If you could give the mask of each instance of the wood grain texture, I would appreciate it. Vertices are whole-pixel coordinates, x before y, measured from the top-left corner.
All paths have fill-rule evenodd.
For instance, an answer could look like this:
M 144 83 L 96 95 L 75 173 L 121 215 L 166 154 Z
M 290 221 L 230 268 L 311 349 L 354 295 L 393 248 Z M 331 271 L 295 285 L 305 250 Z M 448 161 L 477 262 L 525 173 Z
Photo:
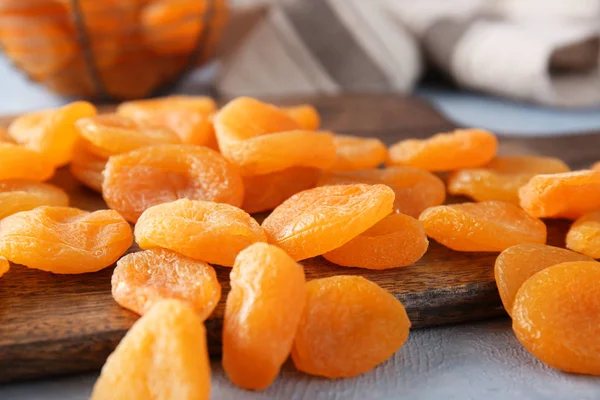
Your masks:
M 14 265 L 0 281 L 0 381 L 5 381 L 79 372 L 98 369 L 138 316 L 118 306 L 110 295 L 110 280 L 113 266 L 96 273 L 77 275 L 57 275 Z M 496 253 L 458 253 L 432 242 L 426 255 L 413 266 L 385 271 L 374 271 L 336 267 L 320 257 L 303 262 L 308 280 L 339 274 L 360 274 L 386 288 L 404 303 L 414 328 L 469 321 L 503 315 L 503 311 L 494 281 L 493 266 Z M 321 113 L 324 127 L 339 132 L 378 137 L 390 144 L 404 137 L 425 137 L 437 132 L 453 129 L 453 125 L 420 100 L 389 96 L 355 96 L 310 99 L 291 99 L 280 103 L 289 104 L 305 101 L 315 104 Z M 73 206 L 92 211 L 106 207 L 100 196 L 80 185 L 63 168 L 52 181 L 67 190 Z M 228 280 L 230 269 L 217 267 L 218 277 L 223 286 L 223 299 L 207 323 L 210 354 L 217 357 L 220 352 L 220 336 L 225 297 L 229 289 Z M 554 140 L 512 140 L 501 143 L 507 153 L 535 153 L 538 146 L 547 154 L 564 151 L 548 143 Z M 550 244 L 563 245 L 566 222 L 556 221 L 549 225 L 549 240 Z M 600 134 L 594 134 L 587 142 L 569 137 L 570 149 L 578 142 L 583 150 L 590 147 L 590 139 L 600 143 Z M 566 159 L 576 166 L 590 161 L 577 159 L 576 150 L 569 150 Z

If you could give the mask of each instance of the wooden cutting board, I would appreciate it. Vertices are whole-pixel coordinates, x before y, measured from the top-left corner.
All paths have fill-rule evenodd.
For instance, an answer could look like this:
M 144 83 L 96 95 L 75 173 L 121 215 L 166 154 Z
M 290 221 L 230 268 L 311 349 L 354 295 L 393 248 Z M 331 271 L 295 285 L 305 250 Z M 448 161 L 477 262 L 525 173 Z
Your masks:
M 6 381 L 80 372 L 98 369 L 138 316 L 118 306 L 110 295 L 111 266 L 97 273 L 77 275 L 57 275 L 14 265 L 8 273 L 0 279 L 0 381 Z M 504 314 L 494 281 L 493 266 L 496 254 L 454 252 L 432 241 L 428 253 L 413 266 L 385 271 L 374 271 L 336 267 L 319 257 L 305 261 L 307 280 L 339 274 L 360 274 L 386 288 L 403 302 L 415 328 L 483 319 Z M 455 126 L 422 101 L 403 97 L 354 95 L 350 96 L 287 100 L 278 102 L 285 104 L 307 101 L 316 105 L 322 115 L 323 127 L 336 132 L 378 137 L 388 144 L 406 137 L 425 137 L 437 132 L 451 130 Z M 596 150 L 600 141 L 600 132 L 571 138 L 545 139 L 501 140 L 503 153 L 515 154 L 536 153 L 559 156 L 576 168 L 588 165 L 599 157 Z M 52 181 L 69 192 L 73 206 L 92 211 L 106 207 L 101 197 L 75 182 L 65 170 L 60 170 Z M 220 354 L 220 333 L 224 302 L 229 289 L 227 268 L 218 268 L 218 277 L 223 286 L 223 299 L 207 323 L 211 356 Z M 555 221 L 549 225 L 549 244 L 563 245 L 567 222 Z M 3 118 L 0 124 L 5 125 L 11 119 Z

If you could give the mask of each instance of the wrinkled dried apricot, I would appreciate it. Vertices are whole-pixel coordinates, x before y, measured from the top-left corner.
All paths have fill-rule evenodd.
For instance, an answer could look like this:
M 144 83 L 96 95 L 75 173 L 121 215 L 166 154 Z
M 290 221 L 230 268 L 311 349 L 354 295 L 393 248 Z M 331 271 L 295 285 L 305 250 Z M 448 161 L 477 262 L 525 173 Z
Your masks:
M 18 212 L 31 210 L 39 206 L 47 205 L 48 206 L 68 206 L 69 199 L 66 193 L 61 189 L 53 185 L 36 182 L 20 180 L 9 180 L 5 181 L 0 181 L 0 220 L 8 216 Z
M 544 269 L 527 280 L 518 291 L 513 308 L 513 329 L 518 339 L 525 348 L 547 365 L 567 372 L 585 374 L 600 375 L 600 340 L 599 329 L 600 303 L 598 299 L 600 295 L 600 264 L 596 262 L 585 262 L 578 261 L 563 263 Z
M 566 238 L 566 247 L 570 249 L 586 255 L 596 259 L 600 259 L 600 210 L 585 214 L 576 220 L 568 231 Z
M 6 260 L 6 258 L 0 256 L 0 277 L 2 277 L 5 273 L 9 271 L 10 267 L 8 260 Z
M 133 241 L 130 225 L 116 212 L 111 210 L 101 210 L 90 213 L 76 208 L 43 206 L 35 209 L 14 214 L 0 221 L 0 254 L 15 263 L 59 274 L 77 274 L 97 271 L 114 263 L 131 245 Z
M 550 266 L 569 261 L 594 261 L 589 257 L 561 248 L 534 243 L 516 245 L 508 248 L 501 253 L 496 260 L 495 265 L 495 279 L 501 299 L 505 309 L 509 315 L 512 315 L 512 309 L 515 297 L 519 289 L 525 281 L 538 272 Z
M 192 258 L 224 266 L 232 266 L 238 253 L 251 244 L 258 242 L 266 242 L 265 232 L 252 217 L 242 210 L 230 205 L 204 201 L 190 200 L 184 198 L 179 200 L 150 207 L 140 217 L 135 227 L 135 238 L 140 247 L 144 249 L 160 247 L 172 250 Z
M 210 396 L 210 363 L 206 341 L 206 331 L 202 322 L 193 309 L 183 302 L 176 300 L 162 300 L 155 305 L 133 325 L 107 360 L 94 387 L 90 400 L 139 399 L 147 399 L 208 400 Z
M 294 167 L 288 169 L 268 174 L 262 175 L 247 176 L 243 177 L 244 187 L 244 200 L 241 208 L 251 214 L 274 209 L 284 201 L 293 195 L 297 193 L 314 187 L 320 174 L 319 169 L 304 167 Z
M 221 287 L 217 279 L 215 269 L 205 262 L 189 258 L 169 250 L 157 248 L 128 254 L 118 261 L 111 280 L 113 297 L 119 305 L 142 315 L 148 312 L 154 304 L 161 300 L 168 299 L 177 299 L 188 303 L 203 320 L 207 318 L 218 304 L 221 294 Z
M 483 168 L 502 173 L 520 173 L 547 174 L 569 172 L 570 168 L 561 160 L 553 157 L 537 156 L 498 156 L 491 160 L 489 163 L 482 167 Z
M 227 298 L 223 327 L 223 368 L 231 381 L 242 388 L 262 390 L 269 386 L 275 379 L 282 365 L 289 356 L 294 338 L 305 303 L 306 289 L 304 270 L 280 248 L 264 243 L 255 243 L 239 253 L 230 275 L 231 281 L 231 290 Z
M 402 214 L 391 214 L 341 247 L 323 254 L 324 258 L 333 263 L 344 266 L 380 270 L 411 265 L 424 255 L 428 247 L 428 241 L 422 224 L 415 218 Z
M 282 107 L 282 111 L 286 113 L 290 117 L 298 123 L 301 129 L 312 130 L 317 130 L 320 125 L 320 117 L 317 110 L 313 106 L 306 104 L 296 106 L 288 107 Z
M 297 166 L 320 168 L 327 168 L 335 161 L 335 146 L 333 142 L 333 136 L 329 133 L 306 130 L 302 130 L 299 124 L 280 109 L 274 106 L 251 98 L 242 97 L 231 101 L 216 114 L 214 122 L 219 147 L 224 157 L 234 164 L 240 167 L 243 175 L 256 175 L 274 172 Z
M 429 207 L 443 204 L 446 194 L 444 183 L 439 177 L 425 170 L 411 167 L 390 167 L 382 169 L 374 169 L 351 171 L 330 171 L 323 174 L 317 184 L 318 186 L 329 185 L 358 183 L 375 184 L 382 183 L 392 188 L 395 193 L 394 207 L 395 211 L 418 218 L 422 211 Z
M 384 144 L 379 139 L 371 138 L 364 138 L 346 135 L 335 135 L 334 139 L 334 143 L 336 147 L 336 160 L 328 169 L 345 171 L 350 170 L 357 170 L 375 168 L 384 162 L 387 157 L 387 150 Z
M 205 147 L 190 145 L 159 145 L 143 148 L 112 157 L 108 160 L 104 173 L 103 196 L 109 207 L 116 210 L 129 221 L 136 222 L 142 212 L 151 206 L 176 200 L 182 198 L 220 202 L 241 206 L 243 198 L 243 182 L 236 168 L 231 165 L 218 153 Z
M 406 341 L 409 334 L 410 322 L 402 303 L 386 290 L 360 276 L 334 276 L 308 282 L 306 303 L 292 349 L 292 359 L 297 369 L 306 373 L 331 378 L 342 378 L 355 376 L 369 371 L 393 355 Z
M 39 153 L 19 145 L 4 142 L 0 142 L 0 180 L 20 179 L 34 181 L 44 181 L 48 179 L 54 174 L 55 170 L 51 163 Z
M 8 128 L 10 136 L 17 142 L 32 150 L 39 152 L 55 166 L 62 166 L 71 161 L 75 142 L 79 137 L 74 123 L 79 119 L 96 115 L 96 108 L 88 102 L 78 101 L 56 109 L 39 111 L 22 115 L 14 120 Z
M 126 117 L 115 114 L 103 114 L 95 117 L 83 118 L 77 121 L 76 125 L 77 129 L 83 138 L 93 146 L 90 148 L 91 152 L 103 157 L 109 158 L 110 156 L 124 153 L 144 147 L 161 144 L 174 144 L 181 143 L 179 136 L 169 129 L 164 127 L 156 126 L 146 123 L 140 123 Z
M 478 252 L 500 252 L 511 246 L 524 243 L 535 243 L 546 244 L 546 227 L 542 221 L 532 217 L 516 206 L 512 204 L 496 201 L 489 202 L 456 204 L 432 207 L 424 211 L 419 218 L 423 224 L 427 235 L 445 246 L 457 251 Z
M 540 218 L 561 218 L 576 219 L 588 212 L 600 209 L 600 171 L 585 170 L 557 174 L 537 175 L 519 190 L 520 204 L 522 208 L 532 216 Z
M 76 143 L 74 150 L 73 158 L 69 167 L 72 175 L 80 182 L 89 188 L 97 192 L 102 193 L 102 184 L 104 179 L 103 175 L 103 171 L 106 165 L 107 159 L 96 155 L 92 153 L 88 150 L 88 144 L 84 144 L 82 139 Z
M 262 225 L 265 230 L 269 242 L 283 248 L 294 260 L 300 260 L 319 255 L 340 247 L 371 227 L 392 212 L 394 193 L 390 188 L 384 185 L 374 185 L 355 184 L 351 185 L 325 186 L 303 191 L 291 197 L 276 208 L 264 221 Z
M 489 132 L 477 129 L 461 129 L 448 133 L 441 133 L 424 140 L 412 139 L 403 140 L 390 147 L 388 161 L 389 165 L 406 165 L 425 169 L 431 171 L 449 171 L 461 169 L 479 167 L 491 161 L 497 152 L 498 142 L 495 136 Z
M 185 96 L 179 95 L 147 100 L 137 100 L 122 103 L 117 109 L 117 114 L 142 122 L 150 122 L 154 125 L 162 126 L 171 130 L 180 136 L 183 143 L 209 146 L 216 140 L 211 118 L 216 111 L 216 104 L 211 98 L 203 96 Z

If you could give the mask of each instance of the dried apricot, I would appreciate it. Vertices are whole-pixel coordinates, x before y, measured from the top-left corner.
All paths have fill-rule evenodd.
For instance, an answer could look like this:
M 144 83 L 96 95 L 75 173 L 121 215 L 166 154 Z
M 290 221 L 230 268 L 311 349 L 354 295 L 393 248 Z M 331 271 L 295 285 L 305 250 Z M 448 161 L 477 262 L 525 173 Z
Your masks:
M 73 158 L 69 168 L 72 175 L 80 182 L 89 188 L 97 192 L 102 193 L 102 184 L 104 179 L 103 175 L 103 171 L 106 165 L 107 159 L 96 155 L 90 152 L 87 144 L 83 144 L 83 140 L 77 142 L 75 146 Z
M 160 247 L 172 250 L 192 258 L 224 266 L 232 266 L 238 253 L 251 244 L 258 242 L 266 242 L 265 232 L 252 217 L 242 210 L 230 205 L 204 201 L 190 200 L 184 198 L 179 200 L 150 207 L 140 217 L 135 227 L 135 238 L 140 247 L 144 249 Z
M 71 161 L 73 154 L 73 149 L 79 134 L 75 128 L 75 123 L 78 119 L 96 115 L 96 108 L 88 102 L 78 101 L 56 109 L 46 110 L 25 114 L 15 119 L 9 126 L 9 133 L 16 142 L 32 150 L 39 152 L 55 166 L 62 166 Z
M 112 296 L 121 306 L 140 314 L 146 314 L 159 300 L 170 299 L 177 299 L 185 302 L 195 310 L 203 321 L 207 318 L 218 304 L 221 294 L 221 287 L 217 279 L 215 269 L 205 262 L 189 258 L 169 250 L 157 248 L 128 254 L 119 260 L 112 276 Z
M 68 206 L 69 199 L 66 193 L 61 189 L 53 185 L 36 182 L 20 180 L 9 180 L 5 181 L 0 181 L 0 220 L 8 216 L 18 212 L 31 210 L 39 206 L 47 205 L 48 206 Z
M 411 265 L 424 255 L 428 247 L 428 241 L 422 224 L 415 218 L 402 214 L 391 214 L 341 247 L 323 254 L 324 258 L 336 264 L 348 267 L 355 267 L 379 270 Z
M 1 277 L 10 270 L 10 265 L 7 259 L 5 258 L 0 256 L 0 277 Z
M 569 230 L 566 237 L 566 247 L 570 249 L 586 255 L 596 259 L 600 259 L 600 210 L 588 213 L 577 219 L 573 224 Z
M 543 222 L 530 216 L 518 207 L 512 204 L 496 201 L 456 204 L 432 207 L 424 211 L 419 218 L 423 224 L 427 235 L 445 246 L 457 251 L 478 252 L 500 252 L 511 246 L 524 243 L 535 243 L 546 244 L 546 227 Z
M 90 213 L 76 208 L 42 206 L 33 210 L 16 213 L 0 221 L 0 254 L 15 263 L 59 274 L 76 274 L 98 271 L 114 263 L 133 243 L 131 227 L 119 214 L 111 210 L 101 210 Z
M 483 168 L 502 173 L 520 173 L 543 174 L 547 174 L 569 172 L 570 168 L 561 160 L 553 157 L 537 156 L 498 156 L 491 160 L 489 163 L 482 167 Z
M 387 150 L 385 146 L 380 140 L 373 138 L 364 138 L 346 135 L 335 135 L 334 139 L 334 143 L 336 147 L 336 160 L 329 168 L 333 170 L 357 170 L 374 168 L 383 163 L 387 157 Z
M 77 121 L 76 125 L 77 129 L 83 138 L 88 142 L 92 144 L 91 151 L 99 156 L 107 158 L 111 156 L 124 153 L 144 147 L 161 144 L 174 144 L 181 143 L 179 136 L 169 129 L 151 124 L 137 122 L 129 118 L 114 114 L 104 114 L 93 117 L 83 118 Z
M 296 106 L 288 107 L 283 107 L 282 109 L 286 114 L 297 122 L 301 129 L 312 130 L 317 130 L 320 125 L 320 117 L 318 112 L 313 106 L 306 104 Z
M 600 171 L 584 170 L 564 173 L 541 175 L 535 176 L 519 190 L 520 204 L 522 208 L 532 216 L 540 218 L 561 218 L 576 219 L 588 212 L 600 209 Z
M 241 206 L 243 199 L 243 182 L 236 168 L 231 165 L 218 153 L 205 147 L 190 145 L 156 145 L 111 157 L 107 163 L 104 174 L 103 195 L 109 207 L 118 211 L 129 221 L 136 222 L 142 212 L 151 206 L 176 200 L 182 198 L 220 202 Z
M 261 175 L 247 176 L 243 177 L 244 187 L 244 200 L 241 208 L 251 214 L 274 209 L 284 201 L 293 195 L 301 191 L 309 189 L 314 187 L 320 174 L 319 169 L 304 167 L 295 167 L 269 174 Z
M 371 227 L 392 212 L 394 193 L 390 188 L 384 185 L 373 185 L 356 184 L 352 185 L 325 186 L 303 191 L 291 197 L 276 208 L 264 221 L 262 225 L 265 230 L 269 242 L 283 248 L 294 260 L 300 260 L 319 255 L 340 247 Z
M 563 263 L 549 267 L 535 274 L 524 283 L 517 293 L 513 308 L 513 329 L 518 339 L 525 348 L 547 365 L 567 372 L 585 374 L 600 375 L 600 340 L 599 327 L 600 305 L 599 299 L 600 264 L 596 262 L 586 262 L 577 261 Z
M 34 181 L 44 181 L 50 178 L 54 174 L 55 170 L 51 163 L 39 153 L 19 145 L 4 142 L 0 142 L 0 180 L 19 179 Z
M 306 303 L 292 349 L 292 359 L 297 369 L 306 373 L 331 378 L 342 378 L 355 376 L 369 371 L 393 355 L 406 341 L 409 334 L 410 322 L 402 303 L 391 294 L 376 284 L 360 276 L 334 276 L 327 278 L 312 280 L 306 284 L 307 294 Z
M 300 125 L 280 109 L 272 105 L 249 98 L 242 97 L 231 101 L 216 114 L 214 122 L 219 147 L 224 157 L 234 164 L 240 167 L 243 175 L 256 175 L 274 172 L 297 166 L 324 168 L 331 166 L 335 159 L 335 147 L 332 134 L 301 129 Z
M 231 381 L 242 388 L 261 390 L 269 386 L 275 379 L 282 365 L 289 356 L 296 331 L 305 305 L 306 289 L 304 270 L 280 248 L 264 243 L 255 243 L 239 253 L 230 275 L 231 281 L 231 290 L 227 298 L 223 327 L 223 368 Z
M 431 171 L 449 171 L 461 169 L 479 167 L 491 161 L 497 152 L 498 142 L 495 136 L 489 132 L 477 129 L 460 129 L 450 133 L 441 133 L 424 140 L 411 139 L 403 140 L 390 147 L 388 163 L 392 165 L 406 165 L 425 169 Z
M 358 183 L 375 184 L 384 184 L 392 188 L 395 193 L 394 210 L 398 212 L 418 218 L 422 211 L 429 207 L 443 204 L 446 194 L 444 183 L 439 177 L 425 170 L 411 167 L 389 167 L 382 169 L 372 169 L 352 171 L 330 171 L 323 174 L 316 185 L 320 186 Z
M 561 248 L 534 243 L 516 245 L 508 248 L 501 253 L 496 260 L 495 265 L 495 279 L 501 299 L 505 309 L 509 315 L 512 315 L 512 309 L 515 297 L 519 289 L 525 281 L 538 272 L 550 266 L 569 261 L 594 261 L 589 257 Z
M 142 122 L 147 122 L 170 129 L 179 135 L 183 143 L 209 146 L 216 139 L 211 118 L 216 111 L 216 104 L 211 98 L 203 96 L 185 96 L 179 95 L 147 100 L 137 100 L 122 103 L 117 109 L 117 114 Z
M 206 341 L 206 331 L 204 325 L 193 309 L 183 302 L 176 300 L 162 300 L 155 305 L 133 325 L 107 360 L 94 387 L 90 400 L 139 399 L 147 399 L 208 400 L 210 396 L 210 363 Z

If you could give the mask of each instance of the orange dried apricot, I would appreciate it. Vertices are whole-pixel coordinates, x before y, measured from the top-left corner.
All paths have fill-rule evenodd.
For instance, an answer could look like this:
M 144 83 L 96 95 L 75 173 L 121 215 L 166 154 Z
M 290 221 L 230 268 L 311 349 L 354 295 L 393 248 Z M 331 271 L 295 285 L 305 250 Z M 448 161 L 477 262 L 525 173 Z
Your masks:
M 352 185 L 325 186 L 303 191 L 291 197 L 276 208 L 264 221 L 262 225 L 265 230 L 269 242 L 283 248 L 294 260 L 300 260 L 319 255 L 340 247 L 371 227 L 392 212 L 394 193 L 389 187 L 382 185 L 353 184 Z
M 74 146 L 79 134 L 75 127 L 75 123 L 78 119 L 96 115 L 96 108 L 88 102 L 78 101 L 59 108 L 28 113 L 16 118 L 9 126 L 9 133 L 16 142 L 32 150 L 39 152 L 55 166 L 61 166 L 71 162 Z
M 189 258 L 169 250 L 157 248 L 128 254 L 118 261 L 111 280 L 113 299 L 123 307 L 142 315 L 148 312 L 154 304 L 165 299 L 176 299 L 186 302 L 204 320 L 209 316 L 217 305 L 221 296 L 221 287 L 217 279 L 215 269 L 205 262 Z
M 406 341 L 409 335 L 410 322 L 402 303 L 391 294 L 376 284 L 360 276 L 335 276 L 327 278 L 312 280 L 306 284 L 307 294 L 306 303 L 292 349 L 292 359 L 297 369 L 308 374 L 334 378 L 352 377 L 369 371 L 393 355 Z
M 89 149 L 99 156 L 107 158 L 111 156 L 124 153 L 144 147 L 161 144 L 174 144 L 181 143 L 179 136 L 169 129 L 164 127 L 156 126 L 146 123 L 140 123 L 126 117 L 115 114 L 104 114 L 93 117 L 83 118 L 77 121 L 76 128 L 83 138 L 92 145 Z
M 346 135 L 338 135 L 334 136 L 334 143 L 336 147 L 336 160 L 329 168 L 333 170 L 357 170 L 375 168 L 386 160 L 387 156 L 387 150 L 385 146 L 379 139 L 371 138 L 364 138 Z
M 224 266 L 233 266 L 236 255 L 243 249 L 256 242 L 266 242 L 265 233 L 258 223 L 249 215 L 242 210 L 230 205 L 205 201 L 189 200 L 184 198 L 173 202 L 160 204 L 149 208 L 141 215 L 135 227 L 135 238 L 140 247 L 144 249 L 160 247 L 172 250 L 192 258 Z
M 88 144 L 84 144 L 82 140 L 76 143 L 74 151 L 73 158 L 69 167 L 72 175 L 80 182 L 89 188 L 97 192 L 102 193 L 102 184 L 104 179 L 103 175 L 103 171 L 106 165 L 107 159 L 94 154 L 88 150 Z
M 427 235 L 445 246 L 457 251 L 476 252 L 500 252 L 511 246 L 524 243 L 535 243 L 546 244 L 546 225 L 541 221 L 532 217 L 516 206 L 511 204 L 497 201 L 488 201 L 490 202 L 456 204 L 432 207 L 424 211 L 419 218 L 423 224 Z
M 296 106 L 288 107 L 282 107 L 282 111 L 286 113 L 290 117 L 297 122 L 301 129 L 312 130 L 317 130 L 320 125 L 320 117 L 318 112 L 313 106 L 306 104 Z
M 91 400 L 138 399 L 147 399 L 208 400 L 210 396 L 210 362 L 207 348 L 205 327 L 192 308 L 185 303 L 177 300 L 162 300 L 155 305 L 133 325 L 107 360 L 93 389 Z
M 560 370 L 573 373 L 600 375 L 600 336 L 598 332 L 600 321 L 600 303 L 598 299 L 600 295 L 600 263 L 576 261 L 563 263 L 549 267 L 535 274 L 524 283 L 517 293 L 513 308 L 513 329 L 520 343 L 531 353 L 547 365 Z
M 306 289 L 304 270 L 280 248 L 264 243 L 255 243 L 239 253 L 230 275 L 231 281 L 231 290 L 227 298 L 223 327 L 223 367 L 230 381 L 242 388 L 260 390 L 267 388 L 275 379 L 282 365 L 289 356 L 296 331 L 305 305 Z
M 68 206 L 69 199 L 66 193 L 61 189 L 53 185 L 43 183 L 21 180 L 9 180 L 5 181 L 0 181 L 0 220 L 8 216 L 18 212 L 31 210 L 39 206 L 47 205 L 48 206 Z
M 461 169 L 479 167 L 491 161 L 496 154 L 498 145 L 497 139 L 492 133 L 477 129 L 461 129 L 448 133 L 441 133 L 424 140 L 412 139 L 403 140 L 390 147 L 388 163 L 392 165 L 406 165 L 425 169 L 431 171 L 449 171 Z
M 483 168 L 502 173 L 520 173 L 547 174 L 569 172 L 570 168 L 561 160 L 553 157 L 537 156 L 498 156 L 491 160 L 489 163 L 482 167 Z
M 0 256 L 0 277 L 4 276 L 3 275 L 9 271 L 10 267 L 10 265 L 7 259 L 3 257 Z
M 538 272 L 550 266 L 569 261 L 594 261 L 589 257 L 561 248 L 539 244 L 534 244 L 530 243 L 512 246 L 503 251 L 497 258 L 495 264 L 495 279 L 501 299 L 505 309 L 509 315 L 512 315 L 513 304 L 517 293 L 519 289 L 525 281 Z
M 242 97 L 231 101 L 216 114 L 214 121 L 215 130 L 220 149 L 225 158 L 240 168 L 243 175 L 256 175 L 274 172 L 297 166 L 320 168 L 328 168 L 335 160 L 335 147 L 332 134 L 328 133 L 301 129 L 300 125 L 280 109 L 274 106 L 251 98 Z
M 600 210 L 599 210 L 585 214 L 576 220 L 570 228 L 566 237 L 566 247 L 572 250 L 586 255 L 596 259 L 600 259 Z
M 324 258 L 333 263 L 344 266 L 380 270 L 411 265 L 424 255 L 428 247 L 428 241 L 422 224 L 415 218 L 402 214 L 391 214 L 341 247 L 323 254 Z
M 519 190 L 520 204 L 522 208 L 532 216 L 540 218 L 559 218 L 576 219 L 588 212 L 600 209 L 600 171 L 584 170 L 564 173 L 541 175 L 535 176 Z
M 38 152 L 31 150 L 19 145 L 4 142 L 0 142 L 0 180 L 19 179 L 34 181 L 45 181 L 54 175 L 55 169 L 50 162 Z
M 236 168 L 229 164 L 219 153 L 204 147 L 192 145 L 159 145 L 143 148 L 109 158 L 104 173 L 103 196 L 110 208 L 115 209 L 131 222 L 136 222 L 142 212 L 151 206 L 183 198 L 220 202 L 241 206 L 243 199 L 243 182 Z
M 251 214 L 274 209 L 284 201 L 296 193 L 315 187 L 318 178 L 320 173 L 319 169 L 304 167 L 294 167 L 288 169 L 268 174 L 262 175 L 247 176 L 243 177 L 244 187 L 244 200 L 241 208 Z
M 358 183 L 375 184 L 381 183 L 391 187 L 395 193 L 394 210 L 398 212 L 418 218 L 422 211 L 429 207 L 443 204 L 446 194 L 444 183 L 439 177 L 425 170 L 411 167 L 390 167 L 382 169 L 372 169 L 352 171 L 330 171 L 323 174 L 317 184 L 318 186 L 329 185 Z
M 42 206 L 35 209 L 14 214 L 0 221 L 0 254 L 15 263 L 59 274 L 76 274 L 98 271 L 114 263 L 131 245 L 133 241 L 130 225 L 116 212 L 111 210 L 101 210 L 89 213 L 75 208 Z
M 216 104 L 211 98 L 203 96 L 186 96 L 178 95 L 154 99 L 129 101 L 121 104 L 117 109 L 117 114 L 142 122 L 147 122 L 170 129 L 179 135 L 183 143 L 210 146 L 216 140 L 211 118 L 216 111 Z

